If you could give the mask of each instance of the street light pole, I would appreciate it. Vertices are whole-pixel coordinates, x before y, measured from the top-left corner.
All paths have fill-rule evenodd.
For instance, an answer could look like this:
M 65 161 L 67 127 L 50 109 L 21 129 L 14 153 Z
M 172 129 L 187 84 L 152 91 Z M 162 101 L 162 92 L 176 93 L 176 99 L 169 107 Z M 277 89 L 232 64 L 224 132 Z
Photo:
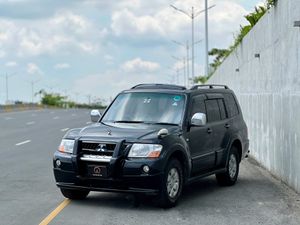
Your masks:
M 191 16 L 192 22 L 192 79 L 194 83 L 194 75 L 195 77 L 194 70 L 194 17 L 195 19 L 194 12 L 194 7 L 192 7 L 192 12 Z
M 34 103 L 34 85 L 41 80 L 32 81 L 34 80 L 30 81 L 31 87 L 32 97 L 32 101 L 30 102 Z
M 205 0 L 205 76 L 209 77 L 209 55 L 208 44 L 209 46 L 208 40 L 209 42 L 208 37 L 208 0 Z
M 190 78 L 189 71 L 189 43 L 190 42 L 186 41 L 186 54 L 187 54 L 186 58 L 186 62 L 187 70 L 186 69 L 187 73 L 187 82 L 186 87 L 189 83 L 189 76 Z
M 206 6 L 205 10 L 198 11 L 196 14 L 194 11 L 194 7 L 192 7 L 192 12 L 190 13 L 187 12 L 174 6 L 175 5 L 170 5 L 171 7 L 177 11 L 178 11 L 188 16 L 192 21 L 192 84 L 194 81 L 195 72 L 194 67 L 194 35 L 194 19 L 201 14 L 201 13 L 206 12 L 210 9 L 216 6 L 214 5 L 213 5 L 209 7 L 208 8 L 206 4 Z M 207 2 L 205 3 L 207 4 Z
M 179 75 L 179 70 L 183 70 L 183 85 L 187 84 L 186 83 L 186 63 L 185 59 L 186 61 L 185 57 L 180 58 L 175 56 L 172 56 L 172 58 L 178 61 L 182 61 L 182 63 L 183 67 L 180 69 L 177 67 L 176 71 L 177 75 L 177 83 L 179 86 L 180 82 Z
M 184 66 L 183 64 L 184 70 L 184 78 L 183 85 L 186 86 L 187 86 L 187 81 L 186 83 L 187 80 L 186 73 L 187 75 L 186 70 L 187 70 L 186 63 L 186 59 L 187 58 L 183 57 L 183 62 Z
M 9 78 L 15 75 L 16 73 L 17 72 L 13 73 L 9 75 L 6 73 L 5 76 L 6 92 L 6 104 L 8 104 L 9 98 L 8 83 L 8 78 Z
M 8 104 L 8 77 L 7 73 L 5 77 L 6 79 L 6 104 Z

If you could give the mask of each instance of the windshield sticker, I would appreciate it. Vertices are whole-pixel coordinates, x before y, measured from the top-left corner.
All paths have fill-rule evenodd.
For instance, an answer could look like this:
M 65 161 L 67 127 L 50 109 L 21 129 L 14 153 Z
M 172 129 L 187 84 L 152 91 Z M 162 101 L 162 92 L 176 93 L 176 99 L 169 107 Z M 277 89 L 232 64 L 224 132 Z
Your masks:
M 181 96 L 176 96 L 172 99 L 176 102 L 177 102 L 181 100 Z
M 145 98 L 143 103 L 145 104 L 149 104 L 151 102 L 151 98 Z

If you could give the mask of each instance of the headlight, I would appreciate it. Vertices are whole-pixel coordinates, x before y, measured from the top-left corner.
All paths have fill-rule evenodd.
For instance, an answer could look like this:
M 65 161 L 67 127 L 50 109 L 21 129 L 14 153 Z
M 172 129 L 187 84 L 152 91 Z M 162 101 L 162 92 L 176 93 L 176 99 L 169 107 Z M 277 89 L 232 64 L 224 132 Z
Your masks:
M 158 158 L 160 155 L 162 149 L 162 145 L 156 144 L 133 144 L 128 155 L 128 157 L 132 157 L 147 158 Z
M 62 139 L 61 143 L 58 149 L 60 152 L 67 153 L 73 153 L 73 149 L 75 141 L 76 140 Z

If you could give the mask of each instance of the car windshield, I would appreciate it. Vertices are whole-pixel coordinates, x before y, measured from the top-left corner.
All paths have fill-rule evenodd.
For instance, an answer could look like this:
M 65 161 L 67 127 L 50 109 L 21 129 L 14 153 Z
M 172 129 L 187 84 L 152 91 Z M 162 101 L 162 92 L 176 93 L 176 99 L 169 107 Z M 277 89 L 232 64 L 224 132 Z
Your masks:
M 185 100 L 185 96 L 180 94 L 156 93 L 123 93 L 118 96 L 104 116 L 101 122 L 128 123 L 143 123 L 160 124 L 164 124 L 177 125 L 181 123 L 183 116 Z

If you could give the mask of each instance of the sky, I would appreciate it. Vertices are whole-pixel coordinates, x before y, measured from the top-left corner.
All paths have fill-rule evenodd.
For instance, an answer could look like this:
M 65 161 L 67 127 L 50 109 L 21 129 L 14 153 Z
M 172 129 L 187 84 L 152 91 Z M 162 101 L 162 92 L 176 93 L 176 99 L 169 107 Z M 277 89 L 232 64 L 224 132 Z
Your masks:
M 102 100 L 107 103 L 119 92 L 140 83 L 169 83 L 184 84 L 184 77 L 183 70 L 178 71 L 180 76 L 176 77 L 176 69 L 183 68 L 183 63 L 174 58 L 182 58 L 186 56 L 186 48 L 173 42 L 186 43 L 191 43 L 191 19 L 185 15 L 171 8 L 171 4 L 190 13 L 193 6 L 196 13 L 204 9 L 204 0 L 121 0 L 115 1 L 95 0 L 0 0 L 0 105 L 6 102 L 6 74 L 8 78 L 8 100 L 15 101 L 32 102 L 32 87 L 34 94 L 42 89 L 47 92 L 64 94 L 71 100 L 82 102 L 87 102 L 90 95 L 92 101 Z M 252 11 L 262 0 L 209 0 L 209 5 L 217 5 L 209 11 L 209 48 L 227 48 L 232 42 L 241 24 L 247 23 L 243 16 Z M 204 41 L 204 16 L 202 12 L 195 20 L 195 54 L 195 75 L 203 75 L 205 50 Z M 33 96 L 33 102 L 39 101 L 39 96 Z

